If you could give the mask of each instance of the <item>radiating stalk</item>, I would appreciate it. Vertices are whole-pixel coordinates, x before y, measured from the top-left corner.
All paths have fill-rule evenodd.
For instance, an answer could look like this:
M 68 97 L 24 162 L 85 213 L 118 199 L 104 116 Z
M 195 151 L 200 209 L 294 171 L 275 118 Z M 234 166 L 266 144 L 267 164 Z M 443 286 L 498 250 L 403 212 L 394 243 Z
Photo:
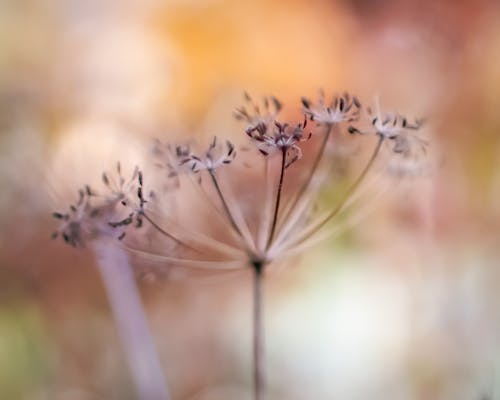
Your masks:
M 159 360 L 147 322 L 133 274 L 128 254 L 114 241 L 99 240 L 94 242 L 93 248 L 99 270 L 107 293 L 117 328 L 128 363 L 137 395 L 138 400 L 168 400 L 169 396 Z
M 267 242 L 266 249 L 268 249 L 272 242 L 276 228 L 279 211 L 282 190 L 286 163 L 286 148 L 283 148 L 282 150 L 281 167 L 279 180 L 278 187 L 273 216 L 269 237 Z
M 299 190 L 296 194 L 291 204 L 287 209 L 283 220 L 286 221 L 297 205 L 308 188 L 317 169 L 322 159 L 329 139 L 332 131 L 332 124 L 328 124 L 321 144 L 312 166 L 307 177 L 303 183 Z
M 368 162 L 356 180 L 352 184 L 348 189 L 339 202 L 335 208 L 324 218 L 316 224 L 307 230 L 307 232 L 294 242 L 294 245 L 308 239 L 312 236 L 317 232 L 327 223 L 341 211 L 346 203 L 350 197 L 357 189 L 363 181 L 372 166 L 380 151 L 382 145 L 384 141 L 384 136 L 380 135 L 376 146 Z
M 261 261 L 257 261 L 252 264 L 254 274 L 253 285 L 253 365 L 254 387 L 254 400 L 264 400 L 265 384 L 265 362 L 264 357 L 265 353 L 264 344 L 264 326 L 263 295 L 264 265 Z
M 231 225 L 238 234 L 239 236 L 243 238 L 243 235 L 241 231 L 236 223 L 227 203 L 224 196 L 223 195 L 215 174 L 215 170 L 209 169 L 208 171 L 213 183 L 217 193 L 222 205 Z
M 169 238 L 178 244 L 185 247 L 186 248 L 199 252 L 198 250 L 187 244 L 182 241 L 175 236 L 168 232 L 162 228 L 147 214 L 143 211 L 141 211 L 140 214 L 142 216 L 159 232 L 163 235 Z

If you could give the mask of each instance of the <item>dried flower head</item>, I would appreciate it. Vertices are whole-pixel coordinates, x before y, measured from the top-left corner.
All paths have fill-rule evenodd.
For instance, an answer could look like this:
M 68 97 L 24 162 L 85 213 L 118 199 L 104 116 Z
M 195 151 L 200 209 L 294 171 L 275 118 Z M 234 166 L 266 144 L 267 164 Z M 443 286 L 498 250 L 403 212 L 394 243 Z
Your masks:
M 427 141 L 416 135 L 424 122 L 420 119 L 416 119 L 410 123 L 407 117 L 395 112 L 381 113 L 378 98 L 376 104 L 376 112 L 373 112 L 371 108 L 367 108 L 368 115 L 370 119 L 370 123 L 373 129 L 371 133 L 377 135 L 381 143 L 389 140 L 392 144 L 391 150 L 394 155 L 389 165 L 389 172 L 397 176 L 416 175 L 421 172 L 423 165 L 423 161 L 427 154 Z M 358 133 L 365 134 L 368 132 L 363 132 L 356 127 L 350 126 L 348 130 L 352 134 Z
M 178 178 L 181 174 L 191 170 L 188 164 L 183 162 L 192 155 L 191 145 L 187 143 L 179 144 L 164 143 L 157 139 L 156 138 L 153 149 L 153 155 L 157 161 L 156 161 L 155 165 L 160 168 L 166 170 L 168 178 Z
M 101 236 L 115 237 L 121 240 L 125 237 L 125 228 L 134 223 L 136 228 L 142 226 L 142 215 L 146 201 L 144 197 L 143 190 L 142 174 L 136 166 L 131 177 L 128 181 L 123 177 L 120 163 L 117 163 L 116 174 L 103 173 L 101 178 L 107 191 L 100 195 L 88 186 L 78 191 L 79 197 L 76 203 L 69 206 L 68 212 L 56 212 L 52 214 L 56 219 L 61 220 L 61 226 L 51 235 L 55 240 L 60 234 L 64 241 L 74 247 L 84 247 L 86 242 Z
M 399 177 L 420 175 L 428 166 L 428 161 L 427 152 L 428 142 L 417 135 L 407 133 L 407 134 L 398 136 L 393 140 L 394 144 L 392 150 L 395 156 L 391 161 L 389 165 L 389 172 Z
M 286 123 L 282 123 L 275 121 L 271 132 L 261 130 L 258 125 L 255 129 L 246 132 L 258 149 L 264 156 L 268 156 L 278 151 L 286 154 L 285 168 L 289 166 L 302 157 L 302 151 L 298 144 L 298 143 L 309 140 L 312 134 L 304 135 L 304 132 L 307 123 L 305 119 L 304 122 L 293 127 Z
M 370 121 L 377 135 L 384 138 L 393 140 L 397 137 L 407 135 L 415 131 L 419 130 L 423 123 L 423 120 L 419 119 L 415 119 L 414 122 L 410 122 L 408 118 L 395 112 L 389 112 L 383 113 L 380 108 L 378 97 L 376 100 L 376 108 L 374 112 L 369 106 L 367 112 L 370 118 Z M 350 133 L 362 133 L 355 128 L 350 127 Z
M 244 93 L 245 105 L 237 109 L 233 114 L 237 120 L 246 121 L 248 124 L 246 131 L 253 131 L 258 128 L 258 129 L 266 134 L 268 126 L 272 124 L 283 107 L 281 103 L 276 97 L 272 96 L 264 97 L 262 105 L 257 104 L 249 95 L 248 93 Z
M 305 97 L 302 97 L 303 112 L 313 121 L 317 122 L 319 124 L 330 125 L 334 125 L 345 121 L 350 122 L 356 121 L 359 117 L 361 105 L 356 96 L 351 96 L 347 93 L 345 93 L 341 96 L 334 96 L 329 104 L 325 104 L 325 95 L 323 91 L 320 92 L 317 104 L 313 104 L 310 100 Z
M 394 113 L 371 113 L 372 134 L 378 139 L 367 157 L 359 162 L 358 171 L 346 186 L 343 181 L 341 190 L 335 201 L 325 206 L 322 210 L 315 207 L 319 191 L 333 169 L 330 164 L 316 180 L 319 164 L 333 161 L 325 156 L 325 148 L 336 124 L 357 121 L 360 115 L 361 105 L 357 98 L 346 94 L 335 97 L 326 105 L 324 94 L 320 93 L 317 105 L 303 97 L 304 122 L 297 125 L 275 121 L 282 104 L 273 97 L 265 98 L 262 107 L 254 103 L 250 96 L 245 96 L 246 105 L 238 109 L 234 115 L 248 124 L 245 132 L 262 156 L 255 152 L 250 154 L 263 168 L 263 174 L 253 174 L 249 180 L 233 174 L 245 173 L 243 169 L 228 168 L 233 175 L 220 173 L 218 168 L 232 163 L 236 154 L 234 145 L 228 141 L 218 141 L 216 136 L 206 150 L 198 152 L 185 145 L 158 147 L 157 152 L 170 177 L 177 177 L 184 172 L 196 173 L 203 172 L 209 179 L 195 186 L 201 196 L 191 196 L 192 200 L 212 208 L 209 231 L 205 232 L 196 224 L 201 218 L 192 218 L 191 224 L 176 219 L 187 215 L 181 212 L 158 221 L 144 209 L 146 201 L 143 194 L 142 174 L 135 170 L 130 184 L 123 179 L 119 165 L 117 169 L 118 177 L 115 181 L 103 173 L 103 182 L 111 194 L 99 197 L 89 189 L 80 192 L 80 199 L 67 214 L 57 213 L 53 215 L 63 222 L 58 231 L 66 242 L 74 246 L 82 244 L 89 238 L 108 233 L 110 229 L 118 229 L 119 238 L 123 238 L 123 229 L 134 222 L 140 227 L 143 218 L 167 238 L 176 242 L 188 253 L 168 254 L 154 254 L 154 245 L 146 250 L 128 249 L 151 259 L 189 267 L 228 269 L 251 267 L 254 273 L 254 322 L 255 388 L 256 398 L 261 398 L 262 390 L 261 356 L 262 348 L 262 296 L 264 272 L 268 265 L 279 259 L 299 254 L 320 237 L 325 238 L 325 228 L 352 204 L 354 196 L 373 169 L 385 145 L 390 143 L 392 154 L 412 162 L 420 151 L 425 153 L 426 143 L 414 133 L 420 128 L 421 121 L 410 124 L 406 118 Z M 308 158 L 313 161 L 296 174 L 287 168 L 302 157 L 300 143 L 312 137 L 304 132 L 308 119 L 322 126 L 324 131 L 315 157 Z M 188 200 L 179 205 L 191 213 L 199 207 L 192 207 Z M 115 217 L 120 205 L 127 210 L 123 218 Z M 270 156 L 277 154 L 280 163 L 268 162 Z M 352 125 L 347 131 L 351 133 L 364 133 Z M 251 182 L 245 190 L 238 185 Z M 217 222 L 222 223 L 219 230 L 212 224 Z M 257 191 L 253 179 L 259 179 Z M 242 202 L 247 199 L 248 207 Z
M 190 151 L 188 155 L 184 156 L 182 151 L 178 151 L 180 161 L 179 162 L 179 167 L 187 167 L 188 170 L 196 173 L 202 170 L 207 170 L 212 171 L 224 165 L 230 164 L 234 159 L 236 155 L 236 151 L 234 145 L 228 140 L 222 143 L 218 141 L 216 136 L 214 136 L 213 140 L 206 151 L 200 155 Z

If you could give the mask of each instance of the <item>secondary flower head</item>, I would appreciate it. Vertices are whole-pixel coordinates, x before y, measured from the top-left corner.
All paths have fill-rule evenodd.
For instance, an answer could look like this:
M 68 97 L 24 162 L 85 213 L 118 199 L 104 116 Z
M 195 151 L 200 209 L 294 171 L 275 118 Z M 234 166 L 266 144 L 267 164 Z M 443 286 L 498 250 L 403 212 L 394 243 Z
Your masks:
M 413 123 L 409 123 L 406 117 L 400 115 L 395 113 L 386 113 L 386 114 L 374 116 L 372 120 L 372 124 L 375 129 L 377 134 L 386 138 L 390 139 L 394 139 L 399 136 L 407 133 L 411 130 L 418 130 L 421 125 L 421 121 L 418 120 Z
M 351 122 L 356 121 L 359 117 L 361 105 L 357 97 L 345 93 L 341 96 L 334 96 L 329 104 L 325 104 L 325 96 L 323 91 L 320 91 L 319 98 L 317 104 L 313 104 L 310 100 L 304 97 L 301 99 L 303 107 L 303 112 L 313 121 L 317 122 L 318 124 L 333 125 L 346 121 Z
M 153 149 L 153 155 L 156 160 L 155 165 L 160 168 L 166 170 L 168 178 L 178 178 L 182 173 L 191 171 L 188 164 L 183 162 L 193 154 L 189 143 L 179 144 L 164 143 L 157 139 L 155 142 Z
M 282 108 L 281 102 L 275 96 L 264 97 L 262 105 L 257 104 L 249 95 L 248 93 L 244 93 L 244 99 L 247 104 L 239 108 L 233 113 L 234 117 L 238 120 L 246 121 L 248 124 L 246 131 L 254 131 L 258 126 L 260 130 L 266 132 L 268 127 L 273 123 Z
M 61 236 L 65 242 L 74 247 L 83 247 L 88 241 L 102 236 L 113 237 L 122 240 L 125 236 L 125 228 L 135 222 L 136 227 L 142 226 L 142 214 L 146 200 L 143 194 L 142 174 L 136 167 L 129 181 L 122 176 L 120 164 L 117 163 L 117 175 L 103 173 L 102 179 L 107 191 L 103 194 L 98 194 L 87 185 L 84 189 L 80 189 L 78 201 L 70 205 L 68 212 L 54 212 L 52 216 L 61 221 L 61 226 L 51 235 L 54 239 Z
M 376 110 L 373 112 L 371 108 L 367 108 L 367 112 L 371 119 L 371 123 L 375 130 L 376 134 L 384 138 L 390 139 L 394 139 L 399 136 L 408 134 L 412 131 L 417 131 L 421 127 L 423 120 L 417 119 L 412 123 L 404 116 L 394 112 L 387 112 L 385 113 L 381 111 L 379 102 L 377 97 L 376 102 Z
M 178 152 L 180 160 L 178 165 L 181 167 L 188 167 L 188 170 L 196 173 L 202 170 L 207 170 L 212 171 L 224 165 L 230 164 L 234 159 L 236 155 L 236 151 L 234 145 L 228 140 L 222 143 L 218 141 L 215 135 L 206 152 L 199 154 L 195 154 L 189 150 L 189 154 L 186 154 L 184 150 L 179 150 Z
M 395 112 L 381 112 L 377 101 L 376 113 L 369 108 L 367 110 L 372 128 L 371 133 L 377 135 L 381 141 L 389 141 L 393 144 L 391 149 L 395 156 L 391 161 L 389 167 L 389 171 L 399 176 L 406 175 L 415 175 L 421 171 L 423 165 L 422 161 L 425 157 L 427 152 L 427 142 L 416 134 L 422 126 L 422 120 L 416 119 L 411 124 L 405 116 Z M 359 133 L 364 134 L 369 132 L 363 132 L 357 128 L 350 126 L 348 129 L 351 134 Z
M 271 131 L 260 129 L 260 125 L 251 130 L 247 130 L 246 132 L 261 153 L 265 156 L 275 153 L 277 151 L 283 151 L 286 155 L 286 168 L 302 157 L 302 153 L 301 149 L 298 145 L 298 143 L 309 139 L 311 135 L 304 136 L 304 132 L 307 122 L 305 119 L 304 122 L 293 127 L 286 123 L 282 123 L 275 121 Z

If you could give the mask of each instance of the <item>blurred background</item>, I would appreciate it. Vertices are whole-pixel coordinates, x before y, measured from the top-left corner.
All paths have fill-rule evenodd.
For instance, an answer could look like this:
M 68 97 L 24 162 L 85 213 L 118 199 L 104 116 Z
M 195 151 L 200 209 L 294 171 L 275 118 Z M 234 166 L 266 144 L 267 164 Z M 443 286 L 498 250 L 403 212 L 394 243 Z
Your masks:
M 314 96 L 321 87 L 328 93 L 349 90 L 368 102 L 380 94 L 384 108 L 427 118 L 434 162 L 431 171 L 394 190 L 369 216 L 342 237 L 311 249 L 298 261 L 269 275 L 266 286 L 269 399 L 370 399 L 421 400 L 500 399 L 500 167 L 500 6 L 497 1 L 477 0 L 377 0 L 327 1 L 311 0 L 230 2 L 217 0 L 159 1 L 4 0 L 0 2 L 0 399 L 134 399 L 133 388 L 106 297 L 92 254 L 49 239 L 56 226 L 50 212 L 73 200 L 76 189 L 99 179 L 102 170 L 112 168 L 117 159 L 132 165 L 144 159 L 146 144 L 153 136 L 169 139 L 201 134 L 241 135 L 241 128 L 230 118 L 245 89 L 254 95 L 275 94 L 297 113 L 300 95 Z M 169 279 L 153 272 L 137 273 L 148 316 L 173 399 L 249 399 L 251 394 L 250 273 L 206 275 L 203 279 Z

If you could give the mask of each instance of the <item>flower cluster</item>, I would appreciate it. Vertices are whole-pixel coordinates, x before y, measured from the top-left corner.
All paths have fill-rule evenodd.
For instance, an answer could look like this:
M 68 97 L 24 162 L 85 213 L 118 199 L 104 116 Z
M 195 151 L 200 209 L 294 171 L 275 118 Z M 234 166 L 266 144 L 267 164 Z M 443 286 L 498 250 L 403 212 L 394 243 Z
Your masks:
M 304 97 L 301 99 L 304 113 L 308 117 L 319 124 L 330 125 L 335 125 L 344 122 L 351 122 L 356 121 L 359 117 L 361 108 L 361 104 L 356 96 L 352 96 L 345 92 L 342 96 L 334 96 L 329 104 L 325 104 L 325 95 L 322 90 L 319 95 L 318 104 L 313 104 L 308 98 Z
M 248 125 L 245 130 L 246 132 L 253 131 L 257 128 L 265 133 L 267 131 L 267 127 L 273 123 L 282 108 L 282 104 L 275 96 L 264 97 L 262 107 L 252 99 L 248 93 L 244 93 L 244 98 L 246 104 L 236 109 L 233 114 L 236 119 L 242 121 L 246 121 Z
M 262 398 L 263 387 L 262 358 L 262 283 L 266 267 L 277 260 L 298 254 L 320 237 L 319 233 L 352 203 L 352 197 L 373 170 L 383 153 L 396 162 L 398 176 L 415 167 L 426 153 L 427 143 L 417 133 L 423 124 L 419 119 L 412 123 L 398 113 L 373 112 L 368 107 L 365 114 L 359 99 L 348 94 L 336 96 L 327 104 L 322 91 L 316 104 L 303 97 L 301 122 L 281 122 L 276 119 L 283 103 L 273 97 L 265 97 L 261 106 L 254 102 L 249 95 L 245 94 L 245 105 L 235 110 L 235 118 L 246 123 L 243 136 L 258 150 L 250 155 L 256 158 L 249 168 L 262 161 L 262 165 L 252 177 L 242 176 L 248 170 L 231 168 L 237 154 L 236 147 L 232 142 L 214 137 L 206 149 L 201 150 L 191 143 L 165 144 L 157 141 L 154 150 L 156 164 L 167 171 L 166 180 L 175 179 L 174 190 L 180 191 L 186 187 L 178 183 L 187 175 L 197 176 L 194 182 L 200 196 L 184 196 L 178 207 L 186 207 L 190 215 L 199 209 L 191 205 L 201 198 L 201 206 L 212 206 L 209 232 L 204 232 L 196 224 L 199 218 L 184 220 L 185 213 L 176 213 L 159 221 L 145 206 L 154 195 L 152 191 L 145 199 L 142 174 L 137 167 L 128 181 L 122 176 L 120 163 L 116 169 L 116 174 L 103 173 L 102 178 L 106 191 L 100 195 L 88 186 L 79 191 L 78 201 L 65 213 L 58 212 L 53 214 L 61 223 L 53 238 L 61 236 L 65 242 L 75 247 L 84 245 L 89 240 L 105 236 L 122 240 L 129 226 L 141 227 L 145 221 L 171 243 L 178 245 L 175 255 L 154 253 L 154 249 L 169 247 L 148 242 L 149 248 L 143 251 L 124 244 L 127 250 L 139 255 L 186 267 L 218 269 L 251 268 L 254 274 L 254 380 L 256 399 Z M 338 146 L 338 137 L 345 132 L 352 134 L 343 136 L 350 141 L 353 135 L 378 138 L 374 146 L 369 138 L 366 146 L 373 146 L 368 157 L 356 163 L 362 166 L 347 184 L 342 182 L 340 195 L 322 211 L 315 205 L 321 184 L 335 184 L 335 179 L 330 179 L 335 161 L 325 155 L 328 142 Z M 227 181 L 228 174 L 218 172 L 221 167 L 237 176 Z M 318 140 L 319 144 L 303 148 L 303 142 Z M 370 130 L 362 130 L 358 125 L 365 119 Z M 302 152 L 312 151 L 312 156 L 301 160 Z M 268 161 L 274 157 L 280 160 L 278 170 L 275 163 Z M 224 225 L 219 230 L 212 226 L 221 221 Z M 314 126 L 306 131 L 308 121 L 315 122 Z M 287 168 L 296 163 L 301 169 Z M 209 179 L 202 181 L 201 177 L 208 175 Z M 323 166 L 325 173 L 317 174 Z
M 218 142 L 216 135 L 205 152 L 197 154 L 186 148 L 181 148 L 179 151 L 179 146 L 176 146 L 176 154 L 179 160 L 178 167 L 187 167 L 192 172 L 197 173 L 202 170 L 207 170 L 209 171 L 214 170 L 221 166 L 229 164 L 233 161 L 236 156 L 235 146 L 231 142 L 227 140 L 223 143 Z
M 143 181 L 142 174 L 136 166 L 133 172 L 131 178 L 127 180 L 122 175 L 120 162 L 116 167 L 116 174 L 102 173 L 102 180 L 107 191 L 101 194 L 92 189 L 87 185 L 78 191 L 78 202 L 69 206 L 68 212 L 54 212 L 52 216 L 61 221 L 61 226 L 51 235 L 55 239 L 60 235 L 65 242 L 74 247 L 83 247 L 90 240 L 103 236 L 116 238 L 122 240 L 126 234 L 126 228 L 133 223 L 136 228 L 142 227 L 143 221 L 142 217 L 146 200 L 143 193 Z M 154 195 L 150 192 L 150 197 Z
M 306 126 L 306 119 L 304 122 L 293 127 L 286 123 L 281 123 L 276 120 L 270 130 L 262 125 L 258 125 L 251 130 L 246 129 L 246 134 L 250 137 L 257 148 L 263 156 L 268 156 L 276 152 L 280 151 L 285 154 L 285 167 L 289 166 L 302 157 L 302 151 L 298 144 L 301 142 L 309 140 L 312 134 L 304 135 L 304 130 Z
M 320 92 L 317 102 L 302 97 L 302 123 L 278 122 L 277 117 L 282 108 L 282 103 L 274 97 L 265 97 L 260 105 L 246 93 L 244 98 L 245 104 L 234 112 L 234 117 L 247 124 L 243 131 L 250 142 L 265 159 L 272 156 L 281 157 L 281 170 L 278 174 L 278 186 L 274 188 L 263 187 L 262 193 L 274 193 L 274 199 L 258 199 L 262 214 L 257 235 L 252 233 L 236 205 L 228 198 L 216 170 L 233 162 L 237 154 L 236 147 L 232 142 L 214 137 L 206 149 L 200 151 L 194 143 L 167 144 L 157 141 L 154 148 L 155 163 L 167 171 L 166 178 L 174 178 L 178 182 L 184 175 L 195 174 L 200 182 L 203 171 L 208 173 L 216 198 L 211 200 L 230 224 L 243 247 L 238 248 L 253 259 L 272 260 L 283 250 L 310 237 L 342 210 L 348 197 L 355 191 L 386 147 L 383 143 L 392 143 L 390 154 L 401 159 L 400 165 L 416 165 L 426 150 L 427 142 L 416 135 L 422 124 L 421 119 L 411 123 L 407 118 L 397 113 L 382 113 L 378 107 L 375 113 L 368 107 L 365 114 L 358 98 L 347 93 L 340 96 L 333 96 L 330 102 L 326 102 L 324 93 Z M 58 232 L 66 242 L 74 246 L 82 244 L 86 238 L 105 233 L 110 236 L 109 228 L 121 240 L 125 234 L 125 228 L 132 224 L 139 228 L 145 218 L 166 236 L 177 241 L 175 232 L 166 232 L 146 214 L 141 172 L 136 168 L 128 182 L 123 177 L 118 163 L 116 177 L 106 174 L 101 177 L 108 193 L 99 196 L 88 187 L 81 191 L 78 202 L 71 206 L 68 213 L 54 213 L 62 222 Z M 379 140 L 361 174 L 349 189 L 340 204 L 334 205 L 324 218 L 316 221 L 311 216 L 315 192 L 309 187 L 315 173 L 326 161 L 323 156 L 333 126 L 339 127 L 338 132 L 346 131 L 352 134 L 369 134 L 377 136 Z M 297 186 L 297 191 L 289 190 L 285 195 L 283 188 L 287 183 L 285 169 L 302 159 L 303 143 L 314 136 L 321 136 L 321 141 L 305 179 Z M 367 120 L 371 126 L 370 131 L 362 130 L 354 125 L 363 119 Z M 317 125 L 306 131 L 308 121 L 314 121 Z M 283 207 L 283 196 L 289 196 L 286 207 Z M 323 131 L 316 131 L 319 126 L 328 127 Z M 267 177 L 261 184 L 268 185 Z M 174 190 L 181 190 L 177 184 Z

